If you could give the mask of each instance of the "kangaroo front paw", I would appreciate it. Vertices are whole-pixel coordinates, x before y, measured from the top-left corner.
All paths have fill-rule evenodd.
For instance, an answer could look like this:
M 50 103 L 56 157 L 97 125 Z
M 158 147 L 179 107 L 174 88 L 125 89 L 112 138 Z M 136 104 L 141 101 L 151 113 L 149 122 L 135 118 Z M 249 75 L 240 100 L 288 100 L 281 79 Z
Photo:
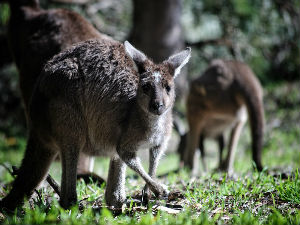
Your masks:
M 164 199 L 168 197 L 169 193 L 168 189 L 166 188 L 168 187 L 162 184 L 157 183 L 153 185 L 150 188 L 157 198 L 162 199 Z

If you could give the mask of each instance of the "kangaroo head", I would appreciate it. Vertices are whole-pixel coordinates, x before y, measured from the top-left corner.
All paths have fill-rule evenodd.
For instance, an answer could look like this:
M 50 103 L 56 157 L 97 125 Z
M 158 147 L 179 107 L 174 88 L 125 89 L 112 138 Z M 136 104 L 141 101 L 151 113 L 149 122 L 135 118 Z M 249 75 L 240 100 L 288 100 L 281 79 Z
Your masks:
M 139 85 L 137 93 L 137 102 L 140 107 L 146 112 L 151 113 L 155 115 L 161 115 L 165 112 L 172 108 L 175 97 L 175 86 L 174 81 L 175 77 L 179 74 L 181 69 L 189 60 L 191 52 L 191 49 L 189 48 L 181 52 L 170 57 L 166 60 L 159 64 L 155 64 L 145 56 L 145 54 L 133 47 L 129 42 L 125 41 L 125 48 L 126 52 L 131 59 L 135 62 L 140 78 Z

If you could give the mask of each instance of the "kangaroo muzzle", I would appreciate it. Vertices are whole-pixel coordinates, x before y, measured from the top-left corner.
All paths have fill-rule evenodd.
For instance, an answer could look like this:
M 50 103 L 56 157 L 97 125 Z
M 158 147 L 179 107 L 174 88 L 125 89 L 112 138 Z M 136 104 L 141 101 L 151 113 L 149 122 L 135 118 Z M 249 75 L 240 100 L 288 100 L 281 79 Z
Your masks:
M 157 115 L 161 115 L 164 111 L 164 107 L 165 109 L 163 102 L 163 101 L 158 100 L 154 100 L 150 102 L 150 107 L 149 105 L 150 112 Z

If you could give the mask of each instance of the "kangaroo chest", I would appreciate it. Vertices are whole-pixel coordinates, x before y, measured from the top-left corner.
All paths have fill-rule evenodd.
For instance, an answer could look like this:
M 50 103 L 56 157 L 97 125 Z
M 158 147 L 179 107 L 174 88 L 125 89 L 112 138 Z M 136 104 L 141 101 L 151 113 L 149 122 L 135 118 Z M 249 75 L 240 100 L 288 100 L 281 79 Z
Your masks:
M 117 154 L 117 148 L 120 146 L 130 150 L 133 149 L 139 150 L 140 149 L 149 149 L 156 146 L 160 146 L 166 139 L 170 132 L 171 126 L 168 122 L 164 116 L 153 121 L 141 121 L 132 117 L 123 123 L 129 125 L 125 128 L 118 123 L 103 123 L 99 121 L 98 122 L 97 130 L 94 126 L 93 129 L 91 129 L 87 138 L 86 146 L 84 149 L 85 152 L 91 155 L 106 156 L 110 157 Z
M 162 122 L 164 121 L 157 121 L 157 122 L 151 125 L 145 133 L 143 138 L 137 143 L 139 149 L 147 149 L 151 148 L 155 146 L 160 146 L 163 141 L 163 137 L 165 136 L 167 127 L 166 129 L 165 123 Z

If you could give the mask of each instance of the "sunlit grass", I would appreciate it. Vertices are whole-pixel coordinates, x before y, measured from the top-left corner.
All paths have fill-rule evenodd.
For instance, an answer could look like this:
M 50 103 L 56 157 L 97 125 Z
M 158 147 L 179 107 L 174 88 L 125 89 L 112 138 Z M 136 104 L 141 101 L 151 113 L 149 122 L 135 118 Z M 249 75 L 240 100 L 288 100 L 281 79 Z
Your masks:
M 82 181 L 78 181 L 77 186 L 78 200 L 80 204 L 93 202 L 97 200 L 104 209 L 96 209 L 89 204 L 82 210 L 78 205 L 69 210 L 62 209 L 59 205 L 59 199 L 50 187 L 44 187 L 39 190 L 42 200 L 35 195 L 30 201 L 26 200 L 24 206 L 20 208 L 12 215 L 0 214 L 0 222 L 7 224 L 179 224 L 252 224 L 300 224 L 300 178 L 298 169 L 300 160 L 300 130 L 298 118 L 299 109 L 293 108 L 277 110 L 272 104 L 272 99 L 267 97 L 266 118 L 267 126 L 262 157 L 265 170 L 262 174 L 252 170 L 251 141 L 248 127 L 244 128 L 237 152 L 234 167 L 236 172 L 232 178 L 223 173 L 214 173 L 213 169 L 217 166 L 218 157 L 217 146 L 213 141 L 206 141 L 207 159 L 209 167 L 208 173 L 201 172 L 201 176 L 195 179 L 191 177 L 187 170 L 181 170 L 177 173 L 171 172 L 165 177 L 160 179 L 160 182 L 166 184 L 170 190 L 178 190 L 185 196 L 176 203 L 184 208 L 179 214 L 171 215 L 163 211 L 154 212 L 151 208 L 155 204 L 165 205 L 165 201 L 152 202 L 147 210 L 134 210 L 134 203 L 120 215 L 116 216 L 106 208 L 104 199 L 105 185 L 100 187 L 95 184 L 86 184 Z M 7 166 L 20 164 L 27 140 L 23 137 L 8 137 L 0 134 L 0 162 Z M 178 168 L 179 160 L 177 153 L 167 152 L 161 160 L 156 174 L 161 175 Z M 126 192 L 128 199 L 141 191 L 145 183 L 139 176 L 136 180 L 133 170 L 127 169 Z M 4 167 L 0 165 L 0 199 L 8 192 L 7 185 L 14 179 Z M 96 158 L 94 171 L 102 177 L 107 178 L 109 160 L 105 158 Z M 56 161 L 52 165 L 49 173 L 60 183 L 61 169 L 60 162 Z M 148 165 L 148 156 L 142 156 L 142 162 L 146 169 Z

